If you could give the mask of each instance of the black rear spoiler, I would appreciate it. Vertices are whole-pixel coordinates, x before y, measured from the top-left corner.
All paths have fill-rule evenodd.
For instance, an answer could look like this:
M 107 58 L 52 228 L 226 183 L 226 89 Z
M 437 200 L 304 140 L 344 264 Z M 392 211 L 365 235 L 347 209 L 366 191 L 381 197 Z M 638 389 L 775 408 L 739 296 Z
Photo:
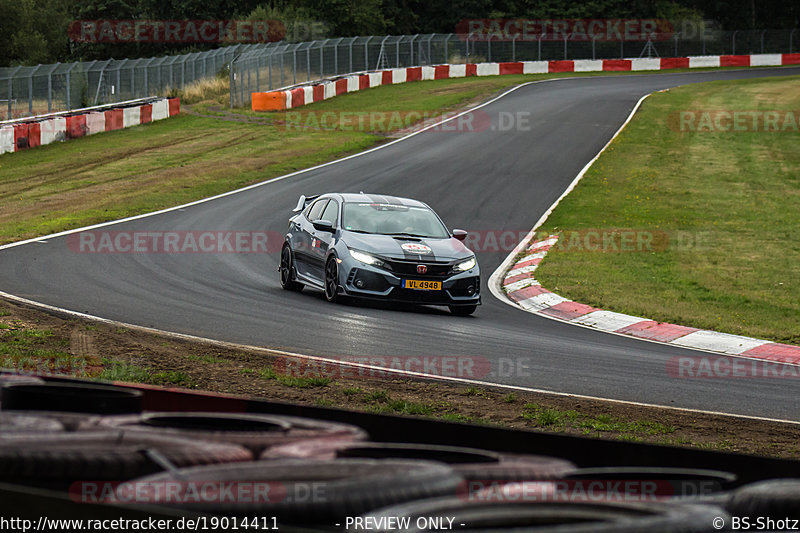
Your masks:
M 318 193 L 317 195 L 313 195 L 309 196 L 301 195 L 298 201 L 297 205 L 293 210 L 293 212 L 297 212 L 301 211 L 312 201 L 320 196 Z

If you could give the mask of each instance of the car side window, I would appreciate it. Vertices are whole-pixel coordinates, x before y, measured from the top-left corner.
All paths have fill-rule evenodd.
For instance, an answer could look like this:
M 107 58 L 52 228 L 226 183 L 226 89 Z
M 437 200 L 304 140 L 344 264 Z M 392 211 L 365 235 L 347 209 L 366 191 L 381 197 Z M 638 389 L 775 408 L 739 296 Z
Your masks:
M 338 203 L 334 200 L 330 200 L 322 214 L 320 218 L 324 220 L 329 221 L 335 228 L 337 224 L 338 208 Z
M 322 199 L 316 201 L 308 212 L 307 217 L 309 221 L 314 221 L 319 219 L 324 207 L 325 207 L 329 200 L 327 199 Z

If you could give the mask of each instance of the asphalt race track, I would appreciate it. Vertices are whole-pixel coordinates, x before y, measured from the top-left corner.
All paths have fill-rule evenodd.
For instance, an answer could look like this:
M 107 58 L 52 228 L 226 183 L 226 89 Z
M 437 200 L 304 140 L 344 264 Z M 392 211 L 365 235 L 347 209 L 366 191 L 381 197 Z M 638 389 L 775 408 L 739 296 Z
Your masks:
M 383 306 L 329 305 L 320 293 L 308 289 L 299 294 L 281 290 L 276 272 L 280 254 L 88 254 L 71 251 L 64 236 L 0 250 L 0 291 L 67 309 L 128 323 L 215 339 L 318 355 L 460 355 L 486 358 L 497 368 L 523 362 L 528 368 L 490 378 L 495 382 L 562 392 L 688 408 L 800 421 L 800 379 L 676 379 L 667 374 L 667 361 L 678 355 L 702 355 L 698 352 L 593 331 L 528 314 L 497 300 L 486 287 L 486 280 L 508 253 L 508 249 L 477 254 L 483 273 L 483 304 L 473 317 L 459 318 L 437 308 L 397 309 Z M 550 207 L 582 168 L 616 132 L 641 96 L 656 90 L 702 81 L 800 74 L 800 68 L 767 69 L 575 78 L 527 85 L 482 108 L 496 123 L 501 113 L 530 112 L 529 129 L 488 128 L 478 132 L 428 131 L 360 156 L 214 200 L 104 228 L 110 231 L 269 231 L 282 233 L 299 195 L 332 191 L 362 191 L 412 197 L 428 202 L 450 226 L 475 231 L 526 231 Z

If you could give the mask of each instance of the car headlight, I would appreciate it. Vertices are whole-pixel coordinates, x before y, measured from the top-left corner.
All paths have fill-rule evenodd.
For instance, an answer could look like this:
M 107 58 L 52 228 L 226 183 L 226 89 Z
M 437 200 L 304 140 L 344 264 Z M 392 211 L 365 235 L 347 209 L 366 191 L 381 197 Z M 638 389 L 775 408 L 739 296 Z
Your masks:
M 383 264 L 381 260 L 369 254 L 362 252 L 350 249 L 349 252 L 351 256 L 358 261 L 368 265 L 379 266 Z
M 467 271 L 475 267 L 476 263 L 475 255 L 462 262 L 455 265 L 454 270 L 457 272 L 462 272 Z

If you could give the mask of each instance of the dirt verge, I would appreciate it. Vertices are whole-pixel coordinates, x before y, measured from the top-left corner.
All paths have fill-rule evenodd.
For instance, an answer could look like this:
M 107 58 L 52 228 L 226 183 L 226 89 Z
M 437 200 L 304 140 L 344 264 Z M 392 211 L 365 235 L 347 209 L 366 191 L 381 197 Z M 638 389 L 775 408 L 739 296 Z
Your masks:
M 56 316 L 6 300 L 0 300 L 0 366 L 26 371 L 63 373 L 96 379 L 131 381 L 217 392 L 310 405 L 343 407 L 354 410 L 380 412 L 588 436 L 592 437 L 656 443 L 800 459 L 800 425 L 697 413 L 502 389 L 489 386 L 466 386 L 437 381 L 414 381 L 389 377 L 363 377 L 333 378 L 322 376 L 289 376 L 279 372 L 285 365 L 273 364 L 281 358 L 266 351 L 230 348 L 209 343 L 195 342 L 109 324 Z

